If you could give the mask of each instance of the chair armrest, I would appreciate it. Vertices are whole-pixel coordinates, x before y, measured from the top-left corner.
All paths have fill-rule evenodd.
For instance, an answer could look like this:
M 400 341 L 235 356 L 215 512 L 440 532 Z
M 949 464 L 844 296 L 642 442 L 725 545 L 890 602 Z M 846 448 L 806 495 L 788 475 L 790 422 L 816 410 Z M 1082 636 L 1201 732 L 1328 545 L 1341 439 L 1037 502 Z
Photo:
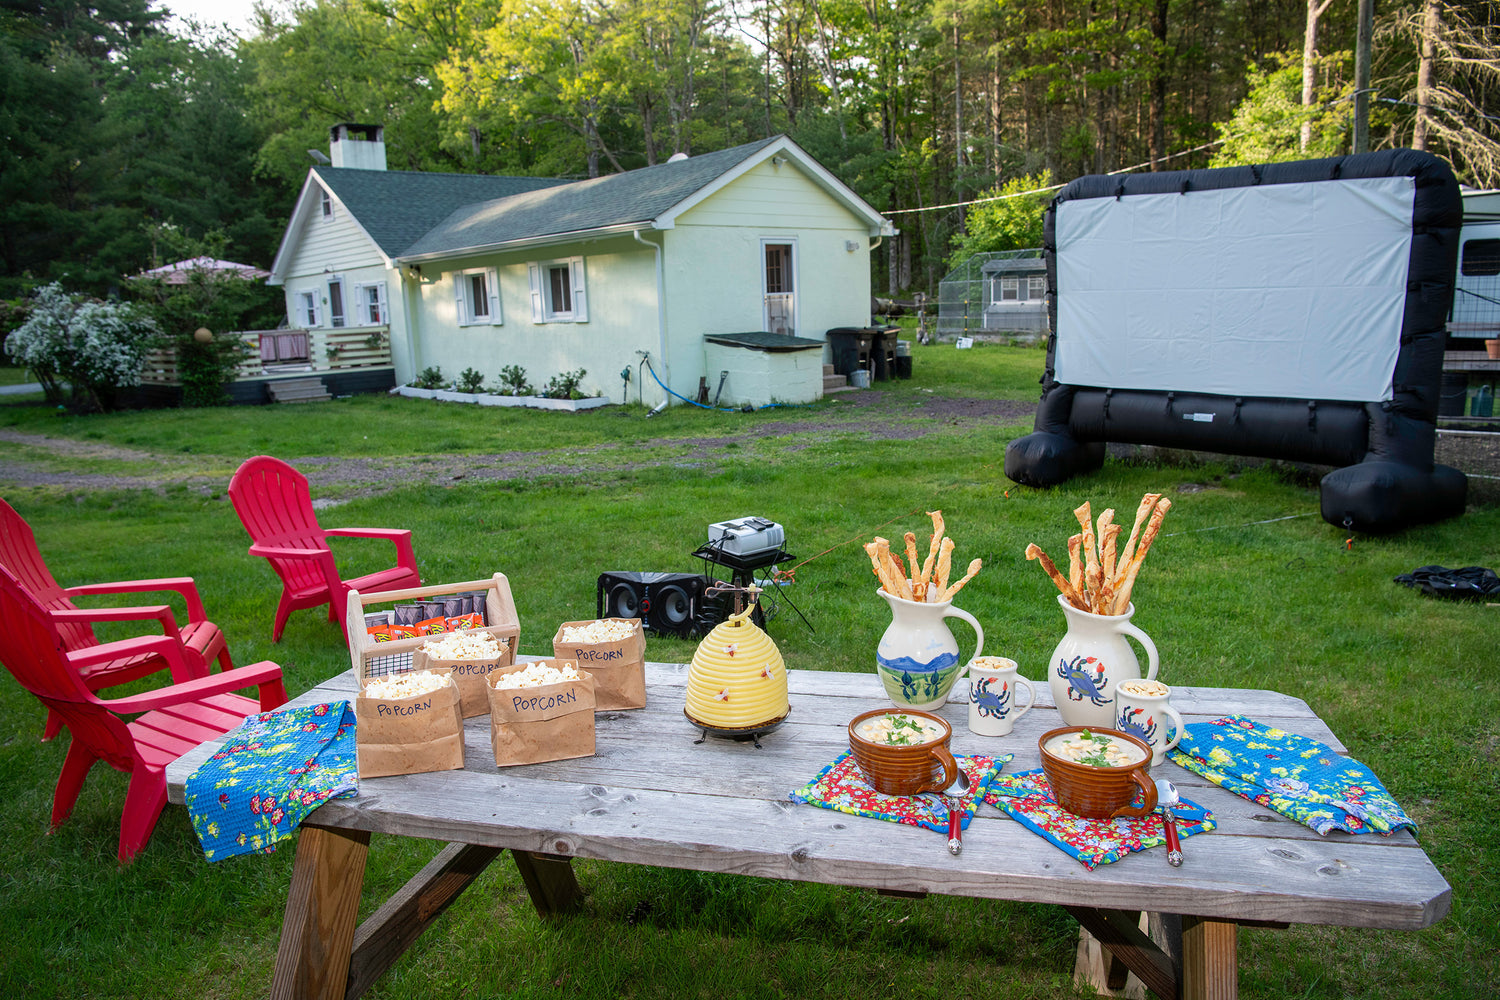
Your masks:
M 250 545 L 248 552 L 252 556 L 271 558 L 300 559 L 308 559 L 315 560 L 327 555 L 331 555 L 331 550 L 324 548 L 283 547 L 258 544 Z
M 66 654 L 68 664 L 80 668 L 144 654 L 160 656 L 166 661 L 174 683 L 188 682 L 201 675 L 195 670 L 185 654 L 179 638 L 175 633 L 170 636 L 145 636 L 99 644 Z
M 151 606 L 89 609 L 52 610 L 47 613 L 56 622 L 76 622 L 81 623 L 114 621 L 112 622 L 156 620 L 162 625 L 163 635 L 177 637 L 179 632 L 172 609 L 165 605 Z
M 287 700 L 280 665 L 270 661 L 261 662 L 176 684 L 170 687 L 114 699 L 96 699 L 98 703 L 116 713 L 127 714 L 147 711 L 197 701 L 211 695 L 229 693 L 243 688 L 258 687 L 261 710 L 266 711 L 278 707 Z
M 206 621 L 206 613 L 200 596 L 193 579 L 189 577 L 175 577 L 83 585 L 64 589 L 67 594 L 107 594 L 158 591 L 172 591 L 181 595 L 185 601 L 190 622 Z
M 411 531 L 407 529 L 361 528 L 324 529 L 325 536 L 361 537 L 375 539 L 384 539 L 393 543 L 397 550 L 398 565 L 415 568 L 415 561 L 411 538 Z

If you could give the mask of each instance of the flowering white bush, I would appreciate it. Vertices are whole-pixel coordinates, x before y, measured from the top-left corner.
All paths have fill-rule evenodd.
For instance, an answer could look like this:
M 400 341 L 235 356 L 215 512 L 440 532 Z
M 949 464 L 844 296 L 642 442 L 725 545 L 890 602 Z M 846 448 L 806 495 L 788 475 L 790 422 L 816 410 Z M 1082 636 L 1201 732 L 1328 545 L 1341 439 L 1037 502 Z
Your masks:
M 6 339 L 5 350 L 17 361 L 29 368 L 45 383 L 70 382 L 75 405 L 107 410 L 117 388 L 138 386 L 146 355 L 161 337 L 157 323 L 134 306 L 95 301 L 66 293 L 58 283 L 51 283 L 35 292 L 30 318 Z

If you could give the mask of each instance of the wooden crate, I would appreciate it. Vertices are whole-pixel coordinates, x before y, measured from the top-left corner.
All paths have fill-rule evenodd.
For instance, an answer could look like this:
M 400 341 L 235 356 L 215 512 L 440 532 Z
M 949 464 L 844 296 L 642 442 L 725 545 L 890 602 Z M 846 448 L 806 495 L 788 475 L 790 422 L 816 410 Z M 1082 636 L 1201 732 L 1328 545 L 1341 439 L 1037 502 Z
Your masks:
M 412 652 L 435 636 L 422 636 L 378 642 L 367 634 L 364 616 L 371 608 L 422 599 L 431 599 L 471 591 L 487 591 L 485 600 L 487 625 L 479 630 L 509 641 L 509 662 L 514 662 L 519 644 L 519 622 L 507 577 L 496 572 L 491 579 L 365 594 L 354 591 L 349 592 L 346 618 L 349 649 L 356 679 L 362 684 L 366 678 L 404 672 L 411 669 Z

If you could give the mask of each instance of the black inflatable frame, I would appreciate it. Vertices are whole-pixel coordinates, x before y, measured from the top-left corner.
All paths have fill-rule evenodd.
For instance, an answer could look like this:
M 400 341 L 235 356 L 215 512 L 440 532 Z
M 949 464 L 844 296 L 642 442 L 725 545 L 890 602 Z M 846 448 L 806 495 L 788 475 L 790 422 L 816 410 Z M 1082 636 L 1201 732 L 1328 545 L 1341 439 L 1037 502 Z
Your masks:
M 1448 164 L 1425 152 L 1400 149 L 1341 157 L 1255 166 L 1118 176 L 1094 175 L 1075 179 L 1054 198 L 1045 217 L 1045 243 L 1051 330 L 1034 432 L 1010 442 L 1005 452 L 1004 473 L 1018 483 L 1045 488 L 1101 466 L 1107 441 L 1271 458 L 1341 467 L 1323 477 L 1320 490 L 1321 515 L 1330 524 L 1375 534 L 1460 514 L 1465 508 L 1467 481 L 1462 472 L 1433 462 L 1446 321 L 1451 302 L 1462 214 L 1459 186 Z M 1057 339 L 1069 335 L 1057 325 L 1058 272 L 1055 233 L 1057 206 L 1071 199 L 1128 197 L 1248 186 L 1402 176 L 1414 178 L 1413 233 L 1399 346 L 1391 400 L 1358 402 L 1296 398 L 1255 398 L 1061 384 L 1054 379 Z M 1212 421 L 1184 420 L 1183 413 L 1214 413 Z M 1123 330 L 1119 349 L 1131 349 Z

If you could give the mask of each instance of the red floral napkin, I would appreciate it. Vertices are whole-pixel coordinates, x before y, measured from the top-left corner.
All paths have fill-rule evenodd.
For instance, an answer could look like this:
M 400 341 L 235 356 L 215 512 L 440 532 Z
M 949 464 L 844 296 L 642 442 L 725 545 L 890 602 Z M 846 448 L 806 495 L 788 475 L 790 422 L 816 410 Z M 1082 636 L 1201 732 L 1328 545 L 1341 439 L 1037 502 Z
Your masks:
M 927 794 L 909 796 L 889 795 L 877 791 L 866 782 L 850 751 L 845 751 L 806 785 L 791 792 L 788 797 L 794 801 L 851 814 L 924 827 L 945 834 L 948 830 L 948 812 L 939 795 Z M 954 756 L 970 781 L 970 791 L 957 800 L 963 812 L 961 826 L 966 829 L 983 798 L 999 775 L 1000 768 L 1014 756 L 1007 754 L 999 756 Z

